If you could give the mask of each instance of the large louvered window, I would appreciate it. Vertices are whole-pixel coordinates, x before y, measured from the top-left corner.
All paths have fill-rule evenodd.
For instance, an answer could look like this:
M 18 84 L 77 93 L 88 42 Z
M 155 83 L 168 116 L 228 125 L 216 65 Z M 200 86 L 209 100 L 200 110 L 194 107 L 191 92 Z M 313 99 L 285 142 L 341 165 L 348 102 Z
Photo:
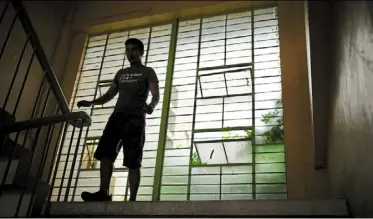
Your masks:
M 160 81 L 161 101 L 154 113 L 147 117 L 147 134 L 144 153 L 141 183 L 137 200 L 152 200 L 153 188 L 160 188 L 157 192 L 160 200 L 218 200 L 241 199 L 282 199 L 287 197 L 285 170 L 285 147 L 283 143 L 283 128 L 281 92 L 281 79 L 277 16 L 276 7 L 210 17 L 179 21 L 176 39 L 171 39 L 172 28 L 171 24 L 107 34 L 89 37 L 82 68 L 78 75 L 72 105 L 73 111 L 77 111 L 76 103 L 83 99 L 90 99 L 102 95 L 108 88 L 116 72 L 121 68 L 127 67 L 128 63 L 124 58 L 124 41 L 130 37 L 136 37 L 144 42 L 146 51 L 142 61 L 147 65 L 154 68 Z M 81 191 L 97 191 L 99 184 L 99 164 L 92 157 L 107 120 L 113 110 L 117 98 L 102 106 L 96 106 L 86 112 L 92 115 L 93 123 L 89 130 L 84 130 L 78 151 L 80 160 L 74 171 L 68 200 L 80 201 Z M 69 162 L 65 163 L 67 155 L 75 152 L 75 147 L 68 151 L 69 142 L 73 133 L 73 127 L 68 127 L 55 185 L 52 200 L 64 200 L 67 183 L 62 181 L 70 175 Z M 127 185 L 128 170 L 121 166 L 123 156 L 120 154 L 116 163 L 110 189 L 115 201 L 127 200 L 129 196 Z M 174 63 L 171 82 L 169 108 L 167 118 L 161 118 L 165 83 L 169 58 L 174 58 Z M 158 142 L 161 120 L 167 121 L 166 135 L 164 141 Z M 176 48 L 174 54 L 169 54 L 171 40 L 176 40 Z M 162 152 L 163 162 L 156 166 L 156 158 Z M 72 141 L 78 141 L 76 132 Z M 162 171 L 155 171 L 157 167 Z

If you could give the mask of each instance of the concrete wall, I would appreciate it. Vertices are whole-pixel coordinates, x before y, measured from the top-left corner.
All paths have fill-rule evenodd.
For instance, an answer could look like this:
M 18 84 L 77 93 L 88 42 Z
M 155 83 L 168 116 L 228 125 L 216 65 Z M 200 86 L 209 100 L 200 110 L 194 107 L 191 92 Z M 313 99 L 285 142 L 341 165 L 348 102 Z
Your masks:
M 290 199 L 304 199 L 329 198 L 328 176 L 326 171 L 315 171 L 315 154 L 314 139 L 309 82 L 307 55 L 306 25 L 305 14 L 305 6 L 304 2 L 298 1 L 280 1 L 278 4 L 280 51 L 282 74 L 283 106 L 284 106 L 284 128 L 286 152 L 287 174 L 288 193 Z
M 373 172 L 372 174 L 373 161 L 372 157 L 373 153 L 372 141 L 373 125 L 373 88 L 372 84 L 373 78 L 373 37 L 373 3 L 366 1 L 351 2 L 345 1 L 336 3 L 333 16 L 335 17 L 333 41 L 335 55 L 332 64 L 334 69 L 332 77 L 331 96 L 330 132 L 329 157 L 329 169 L 331 185 L 331 192 L 333 197 L 344 198 L 348 199 L 353 215 L 361 217 L 368 216 L 373 217 Z
M 62 31 L 63 27 L 69 7 L 66 3 L 56 2 L 40 2 L 26 1 L 24 4 L 39 37 L 42 45 L 58 77 L 61 78 L 63 70 L 60 64 L 65 62 L 67 52 L 58 48 L 60 42 L 63 37 Z M 17 19 L 0 63 L 0 72 L 2 80 L 0 82 L 0 100 L 2 104 L 8 90 L 17 65 L 22 48 L 26 39 L 26 35 L 18 19 Z M 43 74 L 36 57 L 33 62 L 21 101 L 16 116 L 18 120 L 30 119 L 31 110 L 39 87 L 41 82 Z M 31 57 L 32 51 L 31 44 L 28 45 L 16 79 L 15 85 L 7 106 L 7 111 L 13 111 L 14 107 L 22 82 L 24 76 Z M 0 45 L 2 46 L 14 15 L 14 10 L 11 4 L 1 24 Z M 6 2 L 0 2 L 0 11 L 4 8 Z
M 80 29 L 88 27 L 104 25 L 130 19 L 162 14 L 167 13 L 175 13 L 190 8 L 201 7 L 226 2 L 224 1 L 100 1 L 84 2 L 79 3 L 74 20 L 74 28 Z

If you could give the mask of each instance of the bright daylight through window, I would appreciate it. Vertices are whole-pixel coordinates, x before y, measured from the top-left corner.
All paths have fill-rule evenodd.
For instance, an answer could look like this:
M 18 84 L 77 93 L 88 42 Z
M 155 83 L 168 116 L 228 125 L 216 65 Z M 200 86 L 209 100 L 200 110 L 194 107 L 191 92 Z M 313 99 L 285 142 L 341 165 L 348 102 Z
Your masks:
M 283 143 L 283 127 L 277 7 L 243 12 L 196 19 L 179 21 L 176 40 L 176 53 L 169 54 L 171 43 L 172 24 L 168 24 L 89 37 L 81 70 L 77 77 L 72 104 L 73 111 L 82 111 L 75 106 L 78 101 L 92 99 L 105 93 L 118 70 L 126 67 L 130 64 L 124 59 L 124 41 L 130 37 L 142 40 L 145 46 L 144 64 L 154 69 L 159 78 L 161 99 L 154 113 L 147 116 L 146 138 L 141 173 L 141 182 L 138 194 L 138 200 L 153 200 L 153 188 L 160 188 L 157 192 L 160 200 L 221 200 L 244 199 L 287 199 L 285 168 L 285 147 Z M 84 129 L 80 138 L 72 126 L 68 127 L 62 146 L 62 155 L 58 160 L 58 170 L 53 192 L 52 201 L 81 201 L 80 195 L 82 191 L 97 191 L 99 183 L 99 163 L 92 157 L 100 137 L 116 101 L 117 97 L 105 105 L 84 109 L 92 118 L 92 126 Z M 110 188 L 114 201 L 129 200 L 129 191 L 127 181 L 128 170 L 122 166 L 123 153 L 120 153 L 116 162 Z M 171 96 L 167 118 L 161 118 L 167 67 L 169 58 L 174 58 L 172 78 Z M 158 145 L 161 119 L 167 119 L 167 131 L 165 145 Z M 78 152 L 78 164 L 71 171 L 72 155 L 66 162 L 67 155 Z M 164 148 L 163 162 L 156 166 L 158 148 Z M 79 148 L 69 146 L 71 141 L 76 145 L 79 140 Z M 74 179 L 68 182 L 69 175 Z M 69 195 L 65 196 L 67 188 Z

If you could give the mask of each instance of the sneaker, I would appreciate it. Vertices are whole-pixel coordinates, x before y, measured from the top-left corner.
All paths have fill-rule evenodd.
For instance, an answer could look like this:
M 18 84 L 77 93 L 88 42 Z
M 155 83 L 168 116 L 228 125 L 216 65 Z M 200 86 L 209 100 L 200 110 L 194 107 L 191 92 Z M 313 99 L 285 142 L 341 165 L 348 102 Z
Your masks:
M 107 194 L 108 193 L 101 191 L 99 191 L 94 193 L 86 192 L 82 192 L 81 197 L 85 202 L 90 202 L 107 201 L 112 201 L 112 196 Z

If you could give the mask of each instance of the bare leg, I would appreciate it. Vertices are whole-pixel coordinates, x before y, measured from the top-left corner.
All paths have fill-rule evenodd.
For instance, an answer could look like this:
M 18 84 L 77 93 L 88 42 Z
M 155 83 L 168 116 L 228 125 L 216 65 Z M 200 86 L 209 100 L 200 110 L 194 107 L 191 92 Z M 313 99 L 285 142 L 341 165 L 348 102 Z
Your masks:
M 141 174 L 140 173 L 140 168 L 136 168 L 138 169 L 129 169 L 129 179 L 130 193 L 130 197 L 129 201 L 136 201 L 136 198 L 138 190 L 140 183 Z
M 113 172 L 113 164 L 111 160 L 107 158 L 103 158 L 101 161 L 100 170 L 100 178 L 101 182 L 100 186 L 100 190 L 106 192 L 107 195 L 109 193 L 109 189 L 111 177 Z

